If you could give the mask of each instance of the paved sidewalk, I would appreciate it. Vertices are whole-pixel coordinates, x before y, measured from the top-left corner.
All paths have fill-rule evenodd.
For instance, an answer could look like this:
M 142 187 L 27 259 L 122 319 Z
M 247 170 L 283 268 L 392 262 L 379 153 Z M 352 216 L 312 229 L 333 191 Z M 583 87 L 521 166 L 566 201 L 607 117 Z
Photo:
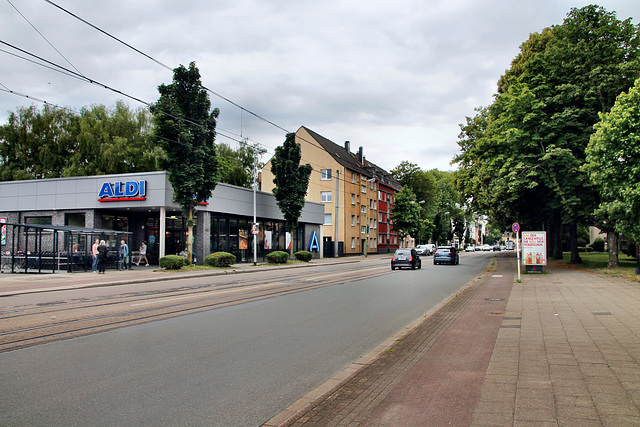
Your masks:
M 592 273 L 555 266 L 546 267 L 547 275 L 522 275 L 522 283 L 515 283 L 515 255 L 502 253 L 496 256 L 497 268 L 483 275 L 394 340 L 388 342 L 374 354 L 366 356 L 265 424 L 271 426 L 331 425 L 396 426 L 560 426 L 640 426 L 640 284 Z
M 275 265 L 259 264 L 255 266 L 251 263 L 236 264 L 228 268 L 203 270 L 184 272 L 166 271 L 155 266 L 133 266 L 128 270 L 122 271 L 110 269 L 103 275 L 87 272 L 27 274 L 19 273 L 0 273 L 0 297 L 23 294 L 96 287 L 163 281 L 243 273 L 252 273 L 270 270 L 294 268 L 307 268 L 331 264 L 360 262 L 367 259 L 374 260 L 391 258 L 391 254 L 374 254 L 366 258 L 362 256 L 339 258 L 331 258 L 315 259 L 308 263 L 301 262 L 282 265 Z

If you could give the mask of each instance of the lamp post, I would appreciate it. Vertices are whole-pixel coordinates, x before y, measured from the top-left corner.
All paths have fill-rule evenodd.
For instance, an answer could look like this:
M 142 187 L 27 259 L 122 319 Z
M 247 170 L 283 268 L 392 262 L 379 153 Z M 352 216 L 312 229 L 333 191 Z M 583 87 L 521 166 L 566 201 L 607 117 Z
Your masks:
M 257 264 L 257 249 L 258 229 L 255 225 L 257 221 L 256 212 L 257 208 L 256 207 L 257 203 L 256 202 L 257 180 L 258 173 L 257 168 L 258 160 L 258 156 L 266 153 L 267 149 L 255 147 L 254 156 L 254 171 L 253 194 L 253 222 L 254 226 L 252 226 L 253 250 L 253 262 L 255 267 Z M 254 234 L 254 227 L 256 235 Z

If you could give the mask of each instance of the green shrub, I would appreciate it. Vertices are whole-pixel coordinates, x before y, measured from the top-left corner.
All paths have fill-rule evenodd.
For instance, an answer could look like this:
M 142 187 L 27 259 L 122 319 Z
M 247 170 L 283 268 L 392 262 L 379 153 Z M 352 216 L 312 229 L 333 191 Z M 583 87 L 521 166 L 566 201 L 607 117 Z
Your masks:
M 311 252 L 302 250 L 304 251 L 299 251 L 295 253 L 294 254 L 297 260 L 307 262 L 311 261 L 311 260 L 313 256 Z
M 226 252 L 216 252 L 207 256 L 204 261 L 205 265 L 216 267 L 227 267 L 232 265 L 236 263 L 236 258 L 233 254 Z
M 584 247 L 580 246 L 579 248 L 578 246 L 578 252 L 582 252 L 586 253 L 594 251 L 592 247 Z
M 271 264 L 286 264 L 288 260 L 288 253 L 283 251 L 275 251 L 266 255 L 267 261 Z
M 186 258 L 176 255 L 170 255 L 159 258 L 159 267 L 171 270 L 176 270 L 182 268 L 187 262 Z
M 592 244 L 591 246 L 595 252 L 604 252 L 605 243 L 604 239 L 600 238 L 596 238 Z

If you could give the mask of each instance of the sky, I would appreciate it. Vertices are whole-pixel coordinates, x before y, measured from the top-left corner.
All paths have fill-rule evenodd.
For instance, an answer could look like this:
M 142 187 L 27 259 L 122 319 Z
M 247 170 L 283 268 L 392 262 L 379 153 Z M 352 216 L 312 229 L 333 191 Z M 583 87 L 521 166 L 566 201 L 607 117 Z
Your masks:
M 158 85 L 172 83 L 172 68 L 195 61 L 204 85 L 218 95 L 210 94 L 212 106 L 220 109 L 217 141 L 235 146 L 243 137 L 266 148 L 265 162 L 284 141 L 286 133 L 305 126 L 340 145 L 349 140 L 353 152 L 361 146 L 368 160 L 389 171 L 406 160 L 424 169 L 454 170 L 451 160 L 460 151 L 457 142 L 461 125 L 476 107 L 491 105 L 498 81 L 530 34 L 561 23 L 572 7 L 581 7 L 594 2 L 555 0 L 287 0 L 156 0 L 92 2 L 81 0 L 41 0 L 0 0 L 0 124 L 5 124 L 9 113 L 23 106 L 35 105 L 42 109 L 42 101 L 76 110 L 98 104 L 113 106 L 120 99 L 136 109 L 158 100 Z M 640 21 L 640 3 L 636 0 L 600 0 L 596 3 L 637 25 Z M 32 59 L 31 53 L 116 90 L 108 90 L 15 56 Z M 133 50 L 55 6 L 63 8 L 140 51 Z M 22 54 L 8 44 L 27 52 Z

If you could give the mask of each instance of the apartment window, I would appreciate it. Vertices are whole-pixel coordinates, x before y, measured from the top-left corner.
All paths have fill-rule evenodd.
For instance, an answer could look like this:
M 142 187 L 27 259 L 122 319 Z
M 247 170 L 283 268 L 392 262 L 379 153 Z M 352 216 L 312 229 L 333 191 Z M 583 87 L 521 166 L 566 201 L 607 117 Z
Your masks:
M 354 237 L 352 237 L 351 240 L 351 248 L 354 249 L 355 247 L 356 238 Z
M 366 193 L 366 185 L 361 185 L 361 191 L 362 193 Z
M 355 173 L 352 172 L 351 175 L 351 182 L 354 183 L 355 183 Z
M 324 214 L 324 225 L 332 225 L 332 214 L 328 213 L 330 214 Z
M 353 215 L 351 217 L 351 225 L 352 227 L 355 226 L 356 222 L 356 217 L 357 216 Z
M 332 202 L 332 192 L 328 191 L 330 192 L 321 192 L 321 202 L 324 203 L 328 203 Z
M 366 205 L 362 205 L 361 207 L 361 211 L 362 213 L 366 213 Z
M 332 175 L 331 174 L 332 170 L 330 169 L 322 169 L 321 172 L 321 180 L 331 180 Z
M 366 226 L 361 226 L 361 234 L 366 234 Z
M 355 205 L 356 201 L 355 196 L 355 194 L 351 194 L 351 204 L 354 205 Z

